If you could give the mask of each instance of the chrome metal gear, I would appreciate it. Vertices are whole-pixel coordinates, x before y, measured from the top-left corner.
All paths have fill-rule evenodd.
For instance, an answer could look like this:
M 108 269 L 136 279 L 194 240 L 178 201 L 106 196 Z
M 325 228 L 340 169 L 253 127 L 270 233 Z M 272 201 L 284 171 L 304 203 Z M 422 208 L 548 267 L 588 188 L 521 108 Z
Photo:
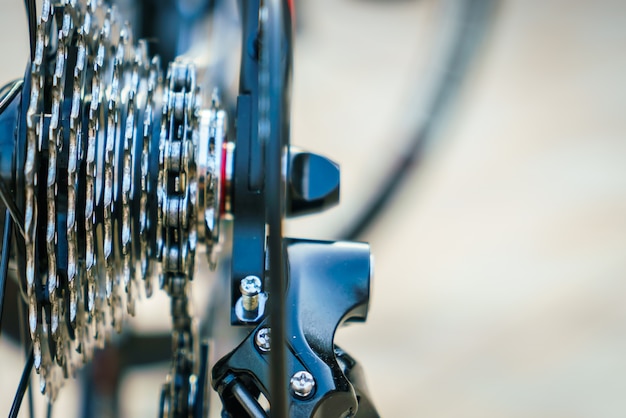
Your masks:
M 217 225 L 223 209 L 221 176 L 226 146 L 226 117 L 215 96 L 210 111 L 201 111 L 201 92 L 197 86 L 194 65 L 180 61 L 170 64 L 164 85 L 158 57 L 149 59 L 145 41 L 134 42 L 129 26 L 121 23 L 116 11 L 95 0 L 44 0 L 37 29 L 35 55 L 29 70 L 30 86 L 27 109 L 21 120 L 25 127 L 21 181 L 24 186 L 25 251 L 20 262 L 27 289 L 29 327 L 41 390 L 54 399 L 62 381 L 91 358 L 94 347 L 103 347 L 112 330 L 120 332 L 125 316 L 134 314 L 135 304 L 142 287 L 148 297 L 152 292 L 152 263 L 161 264 L 161 284 L 171 296 L 175 339 L 191 343 L 175 348 L 172 374 L 194 373 L 193 327 L 186 294 L 194 272 L 194 257 L 199 237 L 213 253 L 219 236 Z M 208 126 L 200 123 L 200 114 L 212 114 Z
M 229 176 L 226 171 L 229 164 L 229 157 L 232 153 L 227 140 L 228 118 L 227 113 L 220 108 L 218 92 L 214 90 L 210 109 L 200 111 L 200 138 L 198 146 L 197 168 L 198 176 L 198 224 L 201 229 L 200 239 L 204 242 L 207 258 L 211 268 L 215 268 L 220 234 L 219 226 L 221 214 L 227 211 L 225 195 Z

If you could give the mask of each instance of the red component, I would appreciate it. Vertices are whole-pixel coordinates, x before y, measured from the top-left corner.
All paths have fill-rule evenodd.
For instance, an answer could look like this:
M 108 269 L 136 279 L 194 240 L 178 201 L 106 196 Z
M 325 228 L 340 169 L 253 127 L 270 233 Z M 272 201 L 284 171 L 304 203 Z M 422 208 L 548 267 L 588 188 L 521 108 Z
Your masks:
M 292 25 L 295 25 L 296 20 L 295 9 L 295 5 L 294 0 L 287 0 L 288 6 L 291 16 Z
M 221 156 L 221 166 L 219 182 L 220 182 L 220 191 L 218 196 L 220 204 L 219 213 L 220 217 L 225 214 L 225 205 L 227 189 L 226 176 L 227 152 L 227 144 L 225 141 L 222 145 Z

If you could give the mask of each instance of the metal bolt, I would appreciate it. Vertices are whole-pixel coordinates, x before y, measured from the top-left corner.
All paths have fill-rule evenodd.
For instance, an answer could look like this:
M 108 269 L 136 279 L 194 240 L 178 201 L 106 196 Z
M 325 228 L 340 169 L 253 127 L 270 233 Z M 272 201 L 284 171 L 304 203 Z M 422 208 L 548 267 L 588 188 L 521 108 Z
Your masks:
M 270 328 L 265 327 L 258 330 L 255 336 L 255 344 L 261 351 L 266 352 L 270 351 L 271 345 L 271 332 Z
M 303 398 L 309 396 L 312 392 L 315 385 L 315 381 L 313 377 L 309 372 L 305 371 L 300 371 L 295 373 L 292 377 L 290 381 L 290 386 L 294 393 L 299 397 Z
M 261 291 L 261 281 L 258 277 L 250 275 L 251 276 L 247 276 L 240 281 L 240 291 L 242 295 L 242 305 L 245 311 L 252 312 L 256 311 L 258 308 L 258 296 Z

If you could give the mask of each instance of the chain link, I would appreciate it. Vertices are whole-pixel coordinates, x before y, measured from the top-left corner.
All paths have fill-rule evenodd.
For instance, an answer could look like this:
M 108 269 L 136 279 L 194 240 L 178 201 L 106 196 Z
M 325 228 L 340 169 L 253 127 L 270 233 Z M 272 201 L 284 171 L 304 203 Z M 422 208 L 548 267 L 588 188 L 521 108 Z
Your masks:
M 195 197 L 196 183 L 195 151 L 198 140 L 197 136 L 199 105 L 194 66 L 177 60 L 169 66 L 166 82 L 162 114 L 159 161 L 160 165 L 158 185 L 159 233 L 162 264 L 161 284 L 171 297 L 171 312 L 173 324 L 173 354 L 171 367 L 167 382 L 163 387 L 164 417 L 187 416 L 193 405 L 190 405 L 190 395 L 195 389 L 196 376 L 195 372 L 197 351 L 194 325 L 190 315 L 188 291 L 193 272 L 194 258 L 196 243 Z

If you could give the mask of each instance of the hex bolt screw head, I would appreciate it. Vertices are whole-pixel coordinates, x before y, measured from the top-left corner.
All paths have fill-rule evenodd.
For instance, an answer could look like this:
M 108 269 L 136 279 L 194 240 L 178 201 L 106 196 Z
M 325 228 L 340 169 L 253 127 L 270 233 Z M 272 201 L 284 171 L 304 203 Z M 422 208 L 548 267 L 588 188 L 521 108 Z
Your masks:
M 240 291 L 242 295 L 242 304 L 245 311 L 252 312 L 256 311 L 258 308 L 258 296 L 261 291 L 261 280 L 256 276 L 251 275 L 247 276 L 240 281 Z
M 308 397 L 312 393 L 315 386 L 315 381 L 313 377 L 309 372 L 305 371 L 298 371 L 291 377 L 290 382 L 290 386 L 295 395 L 301 398 Z
M 265 352 L 269 352 L 271 347 L 271 329 L 267 327 L 263 327 L 258 330 L 255 336 L 255 344 L 260 351 Z

